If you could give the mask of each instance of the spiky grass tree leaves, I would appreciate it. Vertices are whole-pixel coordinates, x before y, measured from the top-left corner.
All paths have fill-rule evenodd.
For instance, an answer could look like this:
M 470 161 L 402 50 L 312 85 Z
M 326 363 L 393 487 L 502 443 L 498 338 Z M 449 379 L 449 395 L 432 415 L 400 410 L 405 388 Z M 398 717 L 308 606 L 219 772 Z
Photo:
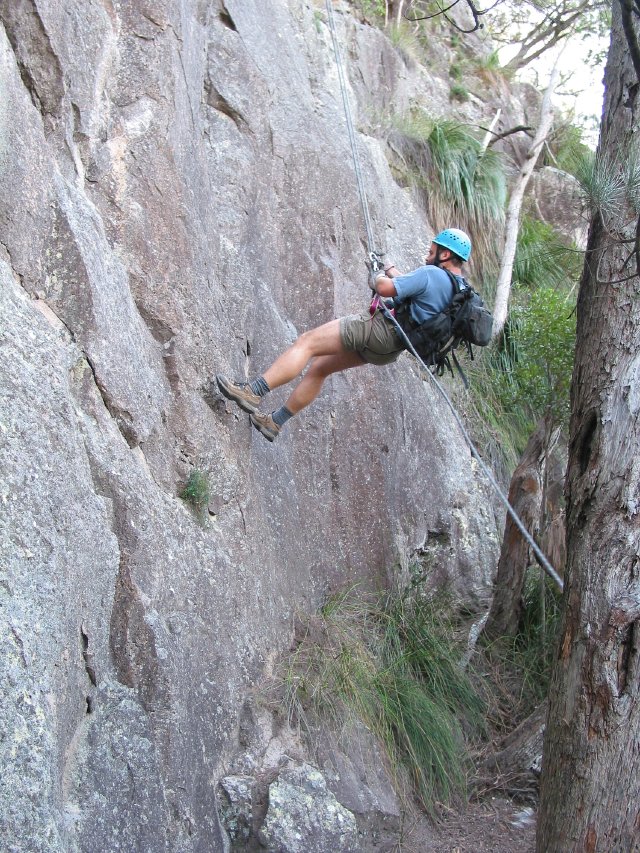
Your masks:
M 474 261 L 477 270 L 497 266 L 495 234 L 503 228 L 506 197 L 506 178 L 501 156 L 491 149 L 483 150 L 481 143 L 468 128 L 452 120 L 431 118 L 421 110 L 395 120 L 390 142 L 403 160 L 408 177 L 421 191 L 429 220 L 436 229 L 454 224 L 469 233 L 474 245 Z

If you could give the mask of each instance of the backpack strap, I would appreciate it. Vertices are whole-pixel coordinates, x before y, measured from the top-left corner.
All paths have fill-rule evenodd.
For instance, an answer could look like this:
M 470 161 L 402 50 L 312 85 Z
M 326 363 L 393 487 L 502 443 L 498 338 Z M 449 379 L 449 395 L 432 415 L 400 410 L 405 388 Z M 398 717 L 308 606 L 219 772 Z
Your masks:
M 442 267 L 440 267 L 448 276 L 450 278 L 452 285 L 454 289 L 454 296 L 462 291 L 463 288 L 457 276 L 456 276 L 447 269 Z M 468 282 L 463 278 L 463 282 L 465 287 L 469 287 Z
M 466 376 L 461 367 L 454 350 L 452 348 L 451 352 L 451 356 L 456 367 L 460 375 L 464 385 L 468 389 L 469 387 L 469 382 Z
M 412 300 L 411 297 L 396 306 L 396 316 L 401 322 L 403 329 L 408 330 L 417 329 L 421 324 L 415 321 L 412 316 L 410 311 L 410 307 Z M 460 283 L 456 276 L 442 267 L 438 267 L 447 274 L 450 279 L 452 285 L 453 291 L 451 299 L 448 308 L 456 295 L 462 291 Z M 463 279 L 464 283 L 468 288 L 468 283 Z M 448 310 L 445 307 L 444 311 Z

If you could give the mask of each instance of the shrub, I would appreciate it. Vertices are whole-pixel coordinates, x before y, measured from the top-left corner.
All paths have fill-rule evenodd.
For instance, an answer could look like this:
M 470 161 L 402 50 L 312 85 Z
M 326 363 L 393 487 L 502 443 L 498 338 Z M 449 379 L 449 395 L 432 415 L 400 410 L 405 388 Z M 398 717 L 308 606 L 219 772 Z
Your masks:
M 195 467 L 190 473 L 187 483 L 180 493 L 180 498 L 193 507 L 201 519 L 205 516 L 210 499 L 210 488 L 207 474 Z
M 519 235 L 514 267 L 511 309 L 501 340 L 465 368 L 471 383 L 471 392 L 462 401 L 471 406 L 470 416 L 490 453 L 493 463 L 513 470 L 536 423 L 547 411 L 553 415 L 557 423 L 565 424 L 569 409 L 569 393 L 575 345 L 575 317 L 576 287 L 582 269 L 583 253 L 562 243 L 551 227 L 524 216 Z
M 480 84 L 480 88 L 491 91 L 494 95 L 502 89 L 508 95 L 508 91 L 505 86 L 513 76 L 514 73 L 501 64 L 499 57 L 498 52 L 495 50 L 479 58 L 472 62 L 474 84 Z
M 391 24 L 388 29 L 388 36 L 392 44 L 399 50 L 406 60 L 413 62 L 421 62 L 423 52 L 418 39 L 412 29 L 403 22 L 399 24 Z
M 469 100 L 469 93 L 467 89 L 463 84 L 454 82 L 450 88 L 450 98 L 461 102 L 465 102 Z
M 305 720 L 305 709 L 313 709 L 317 714 L 340 719 L 352 714 L 366 724 L 384 746 L 391 767 L 396 773 L 401 766 L 406 769 L 415 792 L 427 811 L 435 816 L 436 802 L 450 802 L 464 793 L 466 765 L 463 726 L 478 733 L 484 724 L 483 706 L 468 677 L 457 664 L 462 654 L 453 639 L 453 631 L 437 602 L 421 602 L 407 598 L 357 597 L 353 590 L 329 601 L 320 614 L 324 631 L 313 633 L 324 639 L 312 642 L 310 633 L 286 665 L 284 681 L 287 687 L 289 709 L 300 720 Z
M 483 657 L 488 667 L 485 671 L 487 678 L 482 684 L 491 722 L 498 730 L 511 730 L 530 714 L 547 697 L 560 623 L 561 604 L 560 595 L 554 583 L 536 566 L 527 571 L 523 593 L 524 610 L 520 629 L 514 638 L 499 638 L 489 643 L 480 640 Z
M 584 169 L 586 164 L 593 160 L 594 152 L 584 143 L 582 129 L 567 122 L 558 125 L 548 142 L 544 159 L 545 165 L 551 165 L 577 177 Z

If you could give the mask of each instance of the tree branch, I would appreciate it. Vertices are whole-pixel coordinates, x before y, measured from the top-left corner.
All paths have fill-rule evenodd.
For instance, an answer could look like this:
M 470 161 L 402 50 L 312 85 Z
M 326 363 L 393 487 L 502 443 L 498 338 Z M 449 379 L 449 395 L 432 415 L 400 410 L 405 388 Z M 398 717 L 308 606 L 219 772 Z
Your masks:
M 572 27 L 579 21 L 585 9 L 589 8 L 590 3 L 586 0 L 580 6 L 565 17 L 562 12 L 558 12 L 554 15 L 547 15 L 533 30 L 528 37 L 523 40 L 522 45 L 516 56 L 505 65 L 506 70 L 516 71 L 533 61 L 560 41 L 568 36 Z M 532 54 L 531 52 L 536 45 L 541 45 Z
M 485 14 L 497 5 L 502 0 L 496 0 L 491 6 L 484 10 L 478 9 L 472 0 L 464 0 L 470 11 L 474 20 L 474 26 L 470 29 L 465 29 L 450 18 L 446 13 L 456 6 L 460 0 L 454 0 L 449 5 L 444 8 L 439 9 L 437 12 L 426 15 L 417 15 L 409 17 L 408 13 L 411 8 L 411 2 L 403 15 L 406 21 L 413 22 L 428 20 L 443 15 L 450 24 L 459 31 L 463 33 L 468 34 L 475 32 L 484 26 L 480 21 L 480 17 Z
M 508 136 L 522 131 L 531 137 L 533 128 L 530 126 L 519 125 L 497 134 L 493 133 L 493 131 L 488 130 L 480 126 L 480 130 L 487 130 L 487 132 L 491 133 L 494 138 L 489 142 L 488 147 L 490 147 L 497 142 Z

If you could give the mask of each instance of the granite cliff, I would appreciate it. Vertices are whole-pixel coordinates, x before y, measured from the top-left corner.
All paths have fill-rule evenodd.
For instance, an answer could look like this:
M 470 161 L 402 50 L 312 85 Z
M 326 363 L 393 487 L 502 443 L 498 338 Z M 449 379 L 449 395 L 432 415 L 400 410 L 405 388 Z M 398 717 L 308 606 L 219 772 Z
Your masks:
M 366 368 L 333 378 L 318 401 L 269 446 L 232 404 L 205 391 L 214 372 L 253 376 L 302 330 L 360 307 L 367 301 L 362 220 L 324 4 L 289 0 L 89 0 L 1 0 L 0 5 L 0 423 L 2 599 L 0 832 L 12 851 L 213 851 L 227 846 L 217 815 L 215 789 L 238 749 L 247 692 L 261 681 L 292 638 L 295 613 L 312 613 L 336 588 L 358 582 L 369 588 L 403 583 L 413 562 L 420 561 L 470 607 L 482 611 L 490 594 L 499 540 L 499 521 L 449 412 L 407 355 L 387 369 Z M 385 35 L 335 4 L 375 233 L 401 269 L 418 265 L 431 227 L 410 191 L 393 180 L 379 117 L 421 103 L 441 114 L 449 109 L 447 83 L 395 50 Z M 211 490 L 204 523 L 179 496 L 192 470 L 205 472 Z M 496 108 L 475 99 L 464 108 L 487 122 Z

